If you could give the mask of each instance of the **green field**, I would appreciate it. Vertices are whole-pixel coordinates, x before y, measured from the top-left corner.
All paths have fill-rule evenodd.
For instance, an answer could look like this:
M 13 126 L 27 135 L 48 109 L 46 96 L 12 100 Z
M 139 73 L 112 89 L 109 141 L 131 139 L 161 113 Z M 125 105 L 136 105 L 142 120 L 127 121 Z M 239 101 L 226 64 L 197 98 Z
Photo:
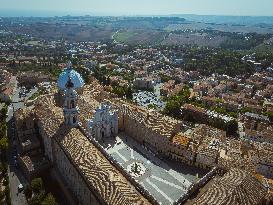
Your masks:
M 121 31 L 117 32 L 113 37 L 115 41 L 116 40 L 118 42 L 127 42 L 136 35 L 137 35 L 137 33 L 132 31 Z

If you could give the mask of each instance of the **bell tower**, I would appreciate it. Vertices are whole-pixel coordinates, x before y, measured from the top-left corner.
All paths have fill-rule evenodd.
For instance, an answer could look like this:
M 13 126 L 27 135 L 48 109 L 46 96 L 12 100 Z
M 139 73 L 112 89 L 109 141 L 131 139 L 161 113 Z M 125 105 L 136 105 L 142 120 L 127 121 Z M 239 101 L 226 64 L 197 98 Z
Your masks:
M 65 89 L 64 104 L 63 108 L 64 118 L 65 124 L 75 127 L 78 125 L 79 119 L 79 109 L 77 105 L 78 96 L 76 90 L 74 89 L 74 85 L 70 77 L 70 75 L 65 86 L 67 88 Z

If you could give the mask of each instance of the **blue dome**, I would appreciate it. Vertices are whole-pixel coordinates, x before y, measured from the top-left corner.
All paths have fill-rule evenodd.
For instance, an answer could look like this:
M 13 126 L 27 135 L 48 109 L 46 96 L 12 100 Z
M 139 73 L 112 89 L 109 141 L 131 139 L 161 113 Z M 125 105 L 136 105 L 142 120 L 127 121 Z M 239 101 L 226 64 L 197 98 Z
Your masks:
M 70 77 L 75 89 L 83 87 L 84 83 L 84 82 L 80 74 L 74 70 L 70 68 L 66 68 L 60 75 L 58 79 L 57 84 L 59 89 L 62 90 L 66 89 L 66 83 L 68 82 L 69 78 Z

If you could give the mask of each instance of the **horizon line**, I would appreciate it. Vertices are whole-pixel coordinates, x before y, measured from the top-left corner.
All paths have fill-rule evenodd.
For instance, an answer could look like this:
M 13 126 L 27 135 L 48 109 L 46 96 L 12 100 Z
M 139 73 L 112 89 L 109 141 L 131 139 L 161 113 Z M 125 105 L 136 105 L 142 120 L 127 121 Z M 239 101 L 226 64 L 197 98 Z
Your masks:
M 9 15 L 5 14 L 6 15 L 0 15 L 1 18 L 7 18 L 26 17 L 24 18 L 31 17 L 43 18 L 56 17 L 67 17 L 65 16 L 78 17 L 88 16 L 95 17 L 171 17 L 188 16 L 186 15 L 193 16 L 212 16 L 233 17 L 273 17 L 273 15 L 244 15 L 224 14 L 206 14 L 186 13 L 162 14 L 113 14 L 115 13 L 109 14 L 104 14 L 104 12 L 100 12 L 96 13 L 97 12 L 77 11 L 71 11 L 70 14 L 66 11 L 62 11 L 42 10 L 28 10 L 0 9 L 0 11 L 15 13 L 16 12 L 22 12 L 22 14 L 14 15 L 13 14 Z M 31 14 L 27 15 L 27 12 L 34 12 Z M 40 11 L 44 13 L 41 15 Z M 37 15 L 33 14 L 37 12 Z

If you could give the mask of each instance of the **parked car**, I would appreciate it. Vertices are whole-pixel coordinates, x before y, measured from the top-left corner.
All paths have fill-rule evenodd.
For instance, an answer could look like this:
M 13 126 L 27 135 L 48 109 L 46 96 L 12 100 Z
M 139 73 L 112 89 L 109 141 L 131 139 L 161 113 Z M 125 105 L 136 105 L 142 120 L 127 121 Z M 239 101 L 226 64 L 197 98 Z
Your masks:
M 23 184 L 19 184 L 18 187 L 18 192 L 22 192 L 24 189 L 24 188 Z

